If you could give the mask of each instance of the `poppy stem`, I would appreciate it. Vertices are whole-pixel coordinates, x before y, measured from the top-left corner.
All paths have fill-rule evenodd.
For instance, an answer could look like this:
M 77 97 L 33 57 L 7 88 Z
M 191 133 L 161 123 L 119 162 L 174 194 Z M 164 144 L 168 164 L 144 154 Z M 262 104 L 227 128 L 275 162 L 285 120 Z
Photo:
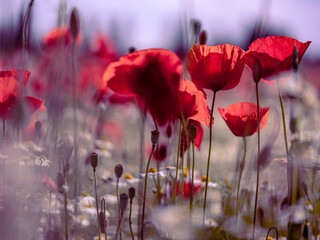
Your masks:
M 259 186 L 259 171 L 260 165 L 258 160 L 257 162 L 257 169 L 256 186 L 256 190 L 254 207 L 253 226 L 252 239 L 254 240 L 255 232 L 256 219 L 257 211 L 258 196 Z M 258 138 L 258 157 L 260 154 L 260 112 L 259 97 L 258 82 L 256 82 L 256 92 L 257 110 L 257 120 Z
M 176 197 L 177 185 L 178 169 L 179 164 L 180 150 L 181 135 L 182 123 L 180 120 L 179 134 L 178 143 L 177 155 L 176 170 L 174 187 L 173 200 L 173 204 L 175 204 Z
M 99 240 L 101 240 L 100 231 L 100 223 L 99 216 L 98 201 L 97 187 L 96 178 L 96 170 L 94 167 L 93 171 L 94 175 L 95 193 L 96 207 L 97 216 L 98 230 L 98 234 Z
M 159 144 L 157 144 L 156 155 L 157 172 L 157 184 L 156 182 L 157 194 L 158 203 L 160 206 L 161 201 L 160 186 L 161 185 L 160 182 L 160 170 L 159 153 Z M 152 117 L 157 131 L 158 131 L 158 126 L 155 118 L 153 114 L 152 113 Z
M 237 188 L 236 205 L 236 213 L 238 217 L 239 203 L 239 196 L 240 184 L 243 171 L 245 163 L 246 153 L 246 139 L 244 135 L 243 137 L 243 146 L 244 150 L 243 150 L 244 152 L 242 162 L 240 164 L 240 168 L 239 179 Z
M 216 91 L 214 91 L 214 92 L 211 109 L 210 122 L 210 128 L 209 145 L 208 159 L 207 164 L 206 180 L 205 191 L 204 201 L 203 212 L 203 228 L 205 224 L 205 215 L 206 207 L 207 195 L 208 183 L 209 175 L 210 159 L 211 153 L 212 135 L 212 122 L 214 106 L 216 95 Z
M 278 240 L 278 229 L 275 227 L 273 226 L 269 228 L 266 236 L 266 240 L 267 240 L 272 229 L 274 229 L 276 233 L 276 240 Z
M 144 189 L 143 202 L 142 217 L 141 234 L 141 239 L 143 240 L 144 238 L 144 226 L 145 210 L 146 194 L 147 187 L 147 183 L 149 167 L 151 158 L 155 148 L 155 145 L 152 145 L 152 150 L 149 156 L 149 157 L 146 169 L 145 180 Z
M 116 193 L 118 205 L 118 222 L 120 222 L 121 214 L 120 206 L 119 193 L 119 178 L 117 178 L 116 185 Z M 120 239 L 122 239 L 121 229 L 120 228 L 120 232 L 119 236 L 120 234 Z M 117 229 L 117 233 L 118 235 L 118 231 Z
M 194 179 L 194 175 L 195 159 L 194 144 L 194 140 L 192 140 L 192 178 L 191 185 L 190 200 L 190 212 L 192 211 L 193 203 L 193 193 Z
M 183 147 L 184 143 L 182 139 L 182 151 L 181 166 L 181 205 L 183 205 L 184 191 L 184 151 L 183 153 L 184 149 L 184 145 Z
M 65 223 L 65 240 L 68 240 L 68 219 L 67 204 L 67 193 L 64 193 L 64 209 L 65 217 L 64 221 Z
M 133 203 L 132 199 L 130 199 L 130 203 L 129 218 L 129 226 L 132 239 L 133 240 L 134 240 L 134 235 L 132 229 L 132 223 L 131 219 L 132 211 L 132 201 Z

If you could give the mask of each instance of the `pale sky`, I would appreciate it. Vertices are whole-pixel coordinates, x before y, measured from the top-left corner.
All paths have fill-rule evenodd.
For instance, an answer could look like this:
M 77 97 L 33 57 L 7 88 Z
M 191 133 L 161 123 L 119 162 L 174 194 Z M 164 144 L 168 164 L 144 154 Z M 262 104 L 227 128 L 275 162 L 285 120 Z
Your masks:
M 159 1 L 149 0 L 68 0 L 67 5 L 68 12 L 74 5 L 78 8 L 81 18 L 82 26 L 85 31 L 92 34 L 97 32 L 112 33 L 117 32 L 118 40 L 123 47 L 135 46 L 138 50 L 153 47 L 170 48 L 177 34 L 177 27 L 181 24 L 185 24 L 193 18 L 199 19 L 202 23 L 203 28 L 207 30 L 209 42 L 217 42 L 221 39 L 228 39 L 233 44 L 242 43 L 247 36 L 249 30 L 258 18 L 262 16 L 265 23 L 274 28 L 286 33 L 289 37 L 293 37 L 302 42 L 313 41 L 306 53 L 307 56 L 315 57 L 320 55 L 320 0 L 163 0 Z M 57 24 L 58 0 L 34 0 L 32 30 L 40 38 Z M 19 12 L 21 4 L 26 4 L 30 1 L 22 0 L 0 0 L 1 5 L 0 12 L 1 22 L 15 15 Z

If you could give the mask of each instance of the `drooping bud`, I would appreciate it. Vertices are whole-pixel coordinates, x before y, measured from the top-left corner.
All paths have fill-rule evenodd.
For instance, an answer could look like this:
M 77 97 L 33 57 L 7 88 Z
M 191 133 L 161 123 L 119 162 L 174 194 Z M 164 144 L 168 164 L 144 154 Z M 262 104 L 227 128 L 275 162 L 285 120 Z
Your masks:
M 135 193 L 136 189 L 134 187 L 130 187 L 128 190 L 129 199 L 132 200 L 134 199 L 135 195 Z
M 122 213 L 126 210 L 128 203 L 128 195 L 124 193 L 120 195 L 120 212 L 122 212 Z
M 298 51 L 296 45 L 294 46 L 293 55 L 293 68 L 295 72 L 298 70 Z
M 191 140 L 194 141 L 195 137 L 196 139 L 197 131 L 197 127 L 195 125 L 191 125 L 189 129 L 190 133 Z
M 60 170 L 57 174 L 57 180 L 56 178 L 57 184 L 57 186 L 59 193 L 63 194 L 64 192 L 63 186 L 65 182 L 64 181 L 64 177 L 62 172 Z
M 35 125 L 34 127 L 36 136 L 40 136 L 39 135 L 41 131 L 42 123 L 39 121 L 37 121 L 36 120 Z
M 71 13 L 70 20 L 69 25 L 70 23 L 70 33 L 75 41 L 78 36 L 80 29 L 80 24 L 78 10 L 77 12 L 76 8 L 73 8 Z
M 204 29 L 203 32 L 202 30 L 199 36 L 199 44 L 201 45 L 205 45 L 207 42 L 207 33 Z
M 254 82 L 257 83 L 259 82 L 262 76 L 262 66 L 260 61 L 257 57 L 256 59 L 255 57 L 252 69 L 253 77 Z
M 151 132 L 151 141 L 153 146 L 155 146 L 158 142 L 159 136 L 159 132 L 156 130 L 155 130 Z
M 201 24 L 199 20 L 193 19 L 191 21 L 192 28 L 193 26 L 193 32 L 195 36 L 196 34 L 196 37 L 199 33 L 201 28 Z
M 106 232 L 106 225 L 105 216 L 103 211 L 100 211 L 99 216 L 100 229 L 101 233 L 105 234 Z
M 114 171 L 115 173 L 116 178 L 119 179 L 120 179 L 123 173 L 123 166 L 121 164 L 117 164 L 115 167 Z
M 129 49 L 129 53 L 132 53 L 136 51 L 136 49 L 134 47 L 130 47 Z
M 90 161 L 91 165 L 95 171 L 96 166 L 97 168 L 98 160 L 98 154 L 94 152 L 93 151 L 90 155 Z

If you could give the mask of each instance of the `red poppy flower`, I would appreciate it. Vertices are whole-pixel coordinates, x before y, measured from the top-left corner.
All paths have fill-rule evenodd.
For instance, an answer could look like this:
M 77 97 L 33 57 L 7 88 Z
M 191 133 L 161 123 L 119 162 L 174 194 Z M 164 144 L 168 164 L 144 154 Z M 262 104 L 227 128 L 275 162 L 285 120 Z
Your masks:
M 27 71 L 12 70 L 10 71 L 0 71 L 0 117 L 4 119 L 15 119 L 22 116 L 26 114 L 30 114 L 40 108 L 42 111 L 46 111 L 46 108 L 44 106 L 44 101 L 35 97 L 27 96 L 20 97 L 21 91 L 25 86 L 31 73 Z M 22 79 L 22 85 L 20 80 Z
M 193 45 L 188 54 L 186 62 L 187 68 L 191 76 L 193 82 L 200 88 L 210 89 L 215 92 L 221 90 L 226 90 L 234 88 L 239 82 L 241 77 L 244 66 L 244 51 L 240 47 L 233 45 L 226 44 L 214 46 L 198 45 Z
M 196 85 L 190 81 L 183 78 L 180 82 L 177 94 L 181 112 L 177 117 L 181 119 L 181 113 L 185 119 L 192 119 L 200 122 L 204 124 L 209 127 L 210 125 L 210 110 L 207 104 L 206 94 L 202 90 L 198 89 Z
M 105 72 L 103 78 L 107 87 L 120 94 L 132 96 L 137 96 L 139 100 L 143 102 L 145 106 L 151 113 L 158 123 L 162 125 L 169 121 L 173 121 L 178 108 L 176 94 L 182 72 L 182 63 L 175 53 L 164 49 L 150 49 L 133 52 L 120 58 L 117 62 L 111 63 Z
M 191 191 L 192 185 L 190 182 L 186 181 L 184 184 L 184 190 L 183 194 L 184 198 L 190 198 Z M 194 183 L 193 188 L 193 195 L 194 197 L 198 195 L 203 191 L 204 187 L 199 183 Z M 176 192 L 178 196 L 181 195 L 181 182 L 178 182 Z M 172 194 L 174 191 L 174 189 L 172 189 Z M 174 186 L 172 187 L 174 188 Z
M 165 161 L 165 159 L 167 155 L 167 145 L 164 144 L 160 145 L 158 153 L 157 151 L 157 147 L 153 153 L 153 158 L 154 160 L 162 162 L 164 159 Z
M 233 104 L 226 109 L 218 108 L 220 114 L 227 124 L 230 129 L 234 135 L 243 137 L 253 135 L 257 130 L 257 105 L 253 103 L 245 102 Z M 259 107 L 260 117 L 260 131 L 264 128 L 267 122 L 269 114 L 269 108 L 263 108 Z
M 258 59 L 261 65 L 261 78 L 266 78 L 273 75 L 286 70 L 290 70 L 293 66 L 293 62 L 294 46 L 296 46 L 298 54 L 298 62 L 300 62 L 304 54 L 311 42 L 309 41 L 305 43 L 300 42 L 297 40 L 292 38 L 280 36 L 270 36 L 272 37 L 261 38 L 256 40 L 250 45 L 248 50 L 245 55 L 245 62 L 252 71 L 254 67 L 254 62 Z

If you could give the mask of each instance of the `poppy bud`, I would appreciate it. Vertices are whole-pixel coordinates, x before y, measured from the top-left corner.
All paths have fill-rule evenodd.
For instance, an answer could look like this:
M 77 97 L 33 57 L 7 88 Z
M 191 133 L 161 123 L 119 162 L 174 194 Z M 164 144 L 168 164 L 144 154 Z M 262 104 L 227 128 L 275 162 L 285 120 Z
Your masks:
M 70 22 L 70 31 L 72 36 L 74 40 L 76 39 L 79 33 L 80 28 L 79 19 L 79 15 L 77 10 L 75 9 L 77 8 L 73 8 L 71 13 Z
M 255 58 L 254 61 L 252 68 L 253 78 L 255 83 L 258 83 L 260 81 L 262 74 L 262 66 L 260 60 L 257 58 Z
M 101 233 L 105 234 L 106 233 L 105 229 L 106 231 L 106 225 L 105 216 L 103 211 L 100 211 L 99 216 L 100 229 Z
M 64 193 L 63 189 L 64 181 L 64 177 L 62 172 L 60 170 L 57 174 L 57 185 L 58 191 L 62 194 Z
M 159 133 L 157 130 L 155 130 L 151 132 L 151 141 L 153 146 L 154 146 L 158 143 Z
M 290 125 L 289 123 L 290 127 L 290 130 L 292 134 L 293 134 L 297 133 L 299 129 L 298 128 L 299 121 L 298 120 L 296 117 L 292 117 L 290 120 Z
M 294 46 L 293 55 L 293 68 L 296 72 L 298 68 L 298 51 L 296 45 Z
M 121 178 L 121 177 L 123 173 L 123 166 L 121 164 L 117 164 L 115 167 L 114 171 L 115 173 L 115 175 L 117 179 Z
M 91 165 L 95 171 L 96 166 L 97 168 L 98 160 L 98 154 L 94 152 L 93 151 L 90 155 L 90 161 Z
M 201 24 L 200 21 L 199 21 L 195 19 L 194 19 L 190 21 L 192 22 L 191 23 L 193 26 L 194 35 L 196 35 L 196 37 L 199 33 L 201 28 Z
M 201 45 L 205 45 L 207 41 L 207 33 L 204 29 L 203 32 L 202 30 L 199 36 L 199 44 Z
M 197 127 L 195 125 L 191 125 L 189 129 L 190 133 L 191 140 L 194 141 L 195 137 L 196 139 L 197 131 Z
M 132 53 L 136 51 L 136 49 L 134 47 L 130 47 L 129 49 L 129 53 Z
M 124 193 L 120 195 L 120 210 L 122 213 L 126 210 L 128 203 L 128 195 Z
M 35 128 L 35 134 L 38 135 L 40 134 L 42 125 L 40 121 L 36 121 L 35 124 L 34 128 L 35 126 L 34 130 Z
M 133 200 L 135 196 L 135 190 L 137 190 L 133 187 L 131 187 L 128 189 L 128 193 L 130 200 Z

